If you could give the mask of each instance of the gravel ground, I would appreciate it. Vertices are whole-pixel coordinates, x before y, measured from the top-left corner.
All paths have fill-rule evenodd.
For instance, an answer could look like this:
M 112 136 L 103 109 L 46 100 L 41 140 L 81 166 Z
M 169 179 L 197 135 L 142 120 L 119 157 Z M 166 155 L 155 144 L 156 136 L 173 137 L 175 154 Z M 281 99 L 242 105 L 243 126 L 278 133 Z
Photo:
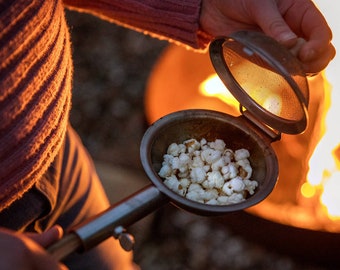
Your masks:
M 150 71 L 159 54 L 167 43 L 158 41 L 135 32 L 100 20 L 91 16 L 74 12 L 69 12 L 68 17 L 71 28 L 74 51 L 74 61 L 75 69 L 74 88 L 73 109 L 71 115 L 71 122 L 83 139 L 85 144 L 94 158 L 111 162 L 116 165 L 127 166 L 139 169 L 139 144 L 146 127 L 143 100 L 145 85 Z
M 162 50 L 167 46 L 166 42 L 152 39 L 143 35 L 108 23 L 87 15 L 68 12 L 67 15 L 71 28 L 73 42 L 75 70 L 73 108 L 71 115 L 71 122 L 82 138 L 89 151 L 96 160 L 114 164 L 131 171 L 140 172 L 141 168 L 139 160 L 139 143 L 147 126 L 144 115 L 143 94 L 150 71 Z M 201 217 L 180 211 L 169 205 L 156 212 L 144 225 L 143 232 L 139 232 L 135 253 L 135 259 L 141 266 L 142 270 L 180 270 L 255 269 L 295 270 L 300 269 L 320 270 L 327 268 L 298 263 L 291 258 L 271 252 L 260 246 L 251 243 L 241 236 L 233 234 L 229 228 L 208 218 Z

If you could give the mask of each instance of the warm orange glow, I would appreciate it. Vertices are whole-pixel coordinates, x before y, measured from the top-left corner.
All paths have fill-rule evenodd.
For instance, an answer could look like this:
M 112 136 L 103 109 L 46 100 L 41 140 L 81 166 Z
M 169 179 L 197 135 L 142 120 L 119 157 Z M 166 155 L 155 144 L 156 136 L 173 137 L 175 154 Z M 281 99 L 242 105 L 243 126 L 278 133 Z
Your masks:
M 308 173 L 307 180 L 309 184 L 320 189 L 321 193 L 319 200 L 328 216 L 331 220 L 340 219 L 340 175 L 339 156 L 337 152 L 339 148 L 340 136 L 340 129 L 339 120 L 340 110 L 337 108 L 340 101 L 340 97 L 338 89 L 340 84 L 338 73 L 339 61 L 337 56 L 330 64 L 326 70 L 326 77 L 330 80 L 325 87 L 333 90 L 329 98 L 329 109 L 325 117 L 325 126 L 324 135 L 317 145 L 309 162 L 310 169 Z M 332 30 L 334 38 L 333 43 L 337 49 L 339 44 L 339 29 L 336 25 L 338 19 L 334 7 L 330 7 L 328 1 L 316 1 L 316 3 L 325 15 Z M 340 6 L 337 2 L 338 7 Z
M 292 135 L 282 134 L 281 140 L 271 144 L 277 156 L 279 164 L 279 177 L 277 185 L 271 194 L 262 202 L 257 205 L 247 209 L 245 211 L 265 219 L 286 225 L 313 230 L 317 230 L 340 233 L 340 209 L 334 206 L 340 206 L 340 188 L 338 182 L 340 182 L 340 127 L 339 122 L 340 110 L 336 107 L 340 102 L 340 78 L 339 74 L 340 60 L 338 54 L 332 61 L 324 72 L 312 78 L 308 78 L 310 93 L 308 112 L 309 118 L 309 124 L 304 134 Z M 146 112 L 148 121 L 152 123 L 163 116 L 174 111 L 194 108 L 215 110 L 236 116 L 240 116 L 239 104 L 227 89 L 215 73 L 208 54 L 198 54 L 174 45 L 168 48 L 157 64 L 150 78 L 146 98 Z M 315 0 L 321 10 L 325 14 L 333 33 L 333 43 L 339 52 L 340 44 L 340 30 L 335 6 L 340 7 L 340 1 L 326 0 Z M 256 97 L 256 102 L 269 110 L 278 114 L 281 109 L 282 101 L 274 94 L 279 92 L 272 91 L 274 85 L 269 85 L 270 92 L 261 88 L 260 97 Z M 261 75 L 259 82 L 251 85 L 242 85 L 252 89 L 261 83 Z
M 309 166 L 310 170 L 306 176 L 306 182 L 302 181 L 299 191 L 302 196 L 308 200 L 307 207 L 311 207 L 316 209 L 320 209 L 325 217 L 332 220 L 340 219 L 340 170 L 339 172 L 337 157 L 332 153 L 339 144 L 340 138 L 337 134 L 340 134 L 340 125 L 336 124 L 337 115 L 340 115 L 331 106 L 331 94 L 325 94 L 325 98 L 324 102 L 325 108 L 321 117 L 321 125 L 316 127 L 319 131 L 320 136 L 310 138 L 310 140 L 321 140 L 315 143 L 316 147 L 309 162 Z M 226 88 L 223 83 L 216 74 L 211 75 L 199 85 L 199 93 L 205 96 L 217 98 L 223 102 L 232 106 L 238 109 L 239 103 Z M 271 106 L 277 106 L 279 111 L 282 102 L 274 94 L 266 96 L 266 101 L 262 103 Z M 326 93 L 330 93 L 331 85 L 327 80 L 324 80 L 323 86 Z M 296 144 L 286 151 L 292 151 L 298 149 L 300 145 Z M 306 215 L 302 215 L 301 223 L 306 219 Z M 307 201 L 299 200 L 303 205 Z M 319 204 L 313 206 L 314 203 Z
M 311 219 L 319 220 L 318 222 L 325 224 L 326 220 L 340 220 L 340 130 L 340 126 L 339 122 L 340 110 L 337 105 L 340 104 L 340 78 L 338 74 L 339 64 L 338 56 L 330 64 L 322 75 L 324 82 L 309 91 L 324 91 L 324 100 L 318 102 L 322 102 L 323 109 L 318 110 L 316 104 L 316 114 L 313 116 L 313 112 L 309 112 L 311 117 L 317 117 L 320 121 L 317 120 L 312 128 L 316 132 L 311 132 L 309 137 L 307 137 L 309 142 L 286 137 L 281 140 L 282 146 L 279 150 L 285 152 L 286 154 L 277 153 L 283 160 L 285 155 L 293 157 L 301 160 L 305 159 L 308 164 L 305 174 L 302 174 L 302 179 L 292 179 L 292 181 L 302 181 L 297 187 L 297 202 L 291 205 L 293 208 L 298 205 L 305 208 L 305 213 L 310 213 L 310 219 L 305 214 L 301 221 L 304 226 L 310 226 L 306 223 L 313 223 Z M 207 96 L 215 96 L 225 103 L 238 105 L 237 101 L 230 100 L 230 93 L 226 91 L 221 81 L 217 83 L 218 79 L 217 75 L 214 75 L 199 86 L 207 89 L 199 91 Z M 337 49 L 340 46 L 337 23 L 337 14 L 334 8 L 330 4 L 331 0 L 314 1 L 325 15 L 332 29 L 334 38 L 333 43 Z M 269 93 L 265 91 L 262 95 L 266 100 L 260 104 L 265 108 L 274 109 L 281 110 L 280 104 L 283 103 L 275 96 L 275 91 Z M 309 84 L 313 86 L 313 79 L 309 79 Z M 280 196 L 280 191 L 275 194 Z M 294 198 L 290 197 L 293 203 Z M 335 4 L 340 6 L 340 2 Z M 288 221 L 292 217 L 287 217 Z M 293 215 L 297 216 L 297 212 Z
M 215 97 L 219 99 L 223 102 L 232 106 L 237 110 L 239 106 L 239 103 L 228 90 L 220 79 L 217 74 L 212 74 L 205 80 L 199 85 L 199 91 L 202 95 L 210 97 Z M 257 91 L 253 91 L 255 92 L 262 93 L 261 96 L 257 96 L 257 102 L 261 104 L 262 107 L 275 114 L 279 115 L 282 109 L 282 100 L 281 96 L 277 94 L 270 91 L 271 90 L 266 91 L 262 88 Z M 252 88 L 249 84 L 247 87 Z
M 306 182 L 307 183 L 303 183 L 301 187 L 301 193 L 304 197 L 309 198 L 313 197 L 314 196 L 316 192 L 316 188 L 312 185 L 310 183 Z
M 199 85 L 199 91 L 202 95 L 210 97 L 215 97 L 219 99 L 223 102 L 232 106 L 236 109 L 238 109 L 239 103 L 228 90 L 220 79 L 217 74 L 212 74 L 205 80 Z
M 332 104 L 337 104 L 340 100 L 337 100 L 337 95 L 334 94 L 330 96 L 328 101 L 329 109 L 325 113 L 324 119 L 325 123 L 323 132 L 324 134 L 315 149 L 309 161 L 309 171 L 307 177 L 307 183 L 315 188 L 320 190 L 320 194 L 318 200 L 323 207 L 326 215 L 331 219 L 340 219 L 340 175 L 339 160 L 335 153 L 339 143 L 340 139 L 339 135 L 340 129 L 338 122 L 339 110 Z M 333 86 L 326 82 L 324 87 L 329 89 Z M 308 197 L 306 194 L 302 193 L 303 196 Z
M 333 173 L 331 177 L 324 183 L 323 187 L 324 189 L 322 194 L 320 198 L 321 203 L 325 206 L 329 217 L 334 220 L 335 219 L 340 219 L 340 195 L 339 197 L 340 191 L 340 171 L 336 171 L 338 172 Z

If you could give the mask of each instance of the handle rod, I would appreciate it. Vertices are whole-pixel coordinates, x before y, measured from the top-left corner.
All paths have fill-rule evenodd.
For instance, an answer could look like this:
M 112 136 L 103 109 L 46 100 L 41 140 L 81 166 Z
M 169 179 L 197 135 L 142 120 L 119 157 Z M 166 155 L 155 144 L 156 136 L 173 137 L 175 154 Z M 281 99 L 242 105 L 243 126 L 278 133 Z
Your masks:
M 118 226 L 127 227 L 159 208 L 169 201 L 167 197 L 157 189 L 154 185 L 151 184 L 140 190 L 118 203 L 113 205 L 105 211 L 78 225 L 71 229 L 69 233 L 60 240 L 48 248 L 48 250 L 56 259 L 61 260 L 76 251 L 82 252 L 92 248 L 108 238 L 114 236 L 114 231 Z

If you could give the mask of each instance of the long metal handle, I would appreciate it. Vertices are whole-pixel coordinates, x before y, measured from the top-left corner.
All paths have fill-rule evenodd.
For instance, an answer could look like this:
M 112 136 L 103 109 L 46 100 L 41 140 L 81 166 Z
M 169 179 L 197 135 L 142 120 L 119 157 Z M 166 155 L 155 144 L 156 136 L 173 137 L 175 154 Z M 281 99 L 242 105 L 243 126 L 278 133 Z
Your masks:
M 142 218 L 146 216 L 169 201 L 167 197 L 158 190 L 155 186 L 151 184 L 118 203 L 113 205 L 105 211 L 71 229 L 70 233 L 66 234 L 63 238 L 48 248 L 48 250 L 57 260 L 61 260 L 76 251 L 81 252 L 88 250 L 114 235 L 115 228 L 121 226 L 125 228 L 131 225 Z

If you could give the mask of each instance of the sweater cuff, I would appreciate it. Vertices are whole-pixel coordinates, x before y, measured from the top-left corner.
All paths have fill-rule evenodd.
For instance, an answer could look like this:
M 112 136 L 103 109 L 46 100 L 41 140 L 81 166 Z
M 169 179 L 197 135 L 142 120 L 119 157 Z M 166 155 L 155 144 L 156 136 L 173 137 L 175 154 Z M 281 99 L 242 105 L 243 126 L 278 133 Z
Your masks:
M 69 8 L 92 14 L 101 18 L 117 24 L 152 36 L 161 39 L 165 39 L 169 41 L 190 46 L 195 49 L 204 49 L 210 41 L 211 37 L 199 29 L 199 21 L 201 4 L 201 0 L 188 0 L 184 1 L 178 0 L 146 0 L 142 1 L 138 0 L 102 0 L 98 1 L 90 0 L 81 1 L 73 0 L 65 0 L 64 2 Z

